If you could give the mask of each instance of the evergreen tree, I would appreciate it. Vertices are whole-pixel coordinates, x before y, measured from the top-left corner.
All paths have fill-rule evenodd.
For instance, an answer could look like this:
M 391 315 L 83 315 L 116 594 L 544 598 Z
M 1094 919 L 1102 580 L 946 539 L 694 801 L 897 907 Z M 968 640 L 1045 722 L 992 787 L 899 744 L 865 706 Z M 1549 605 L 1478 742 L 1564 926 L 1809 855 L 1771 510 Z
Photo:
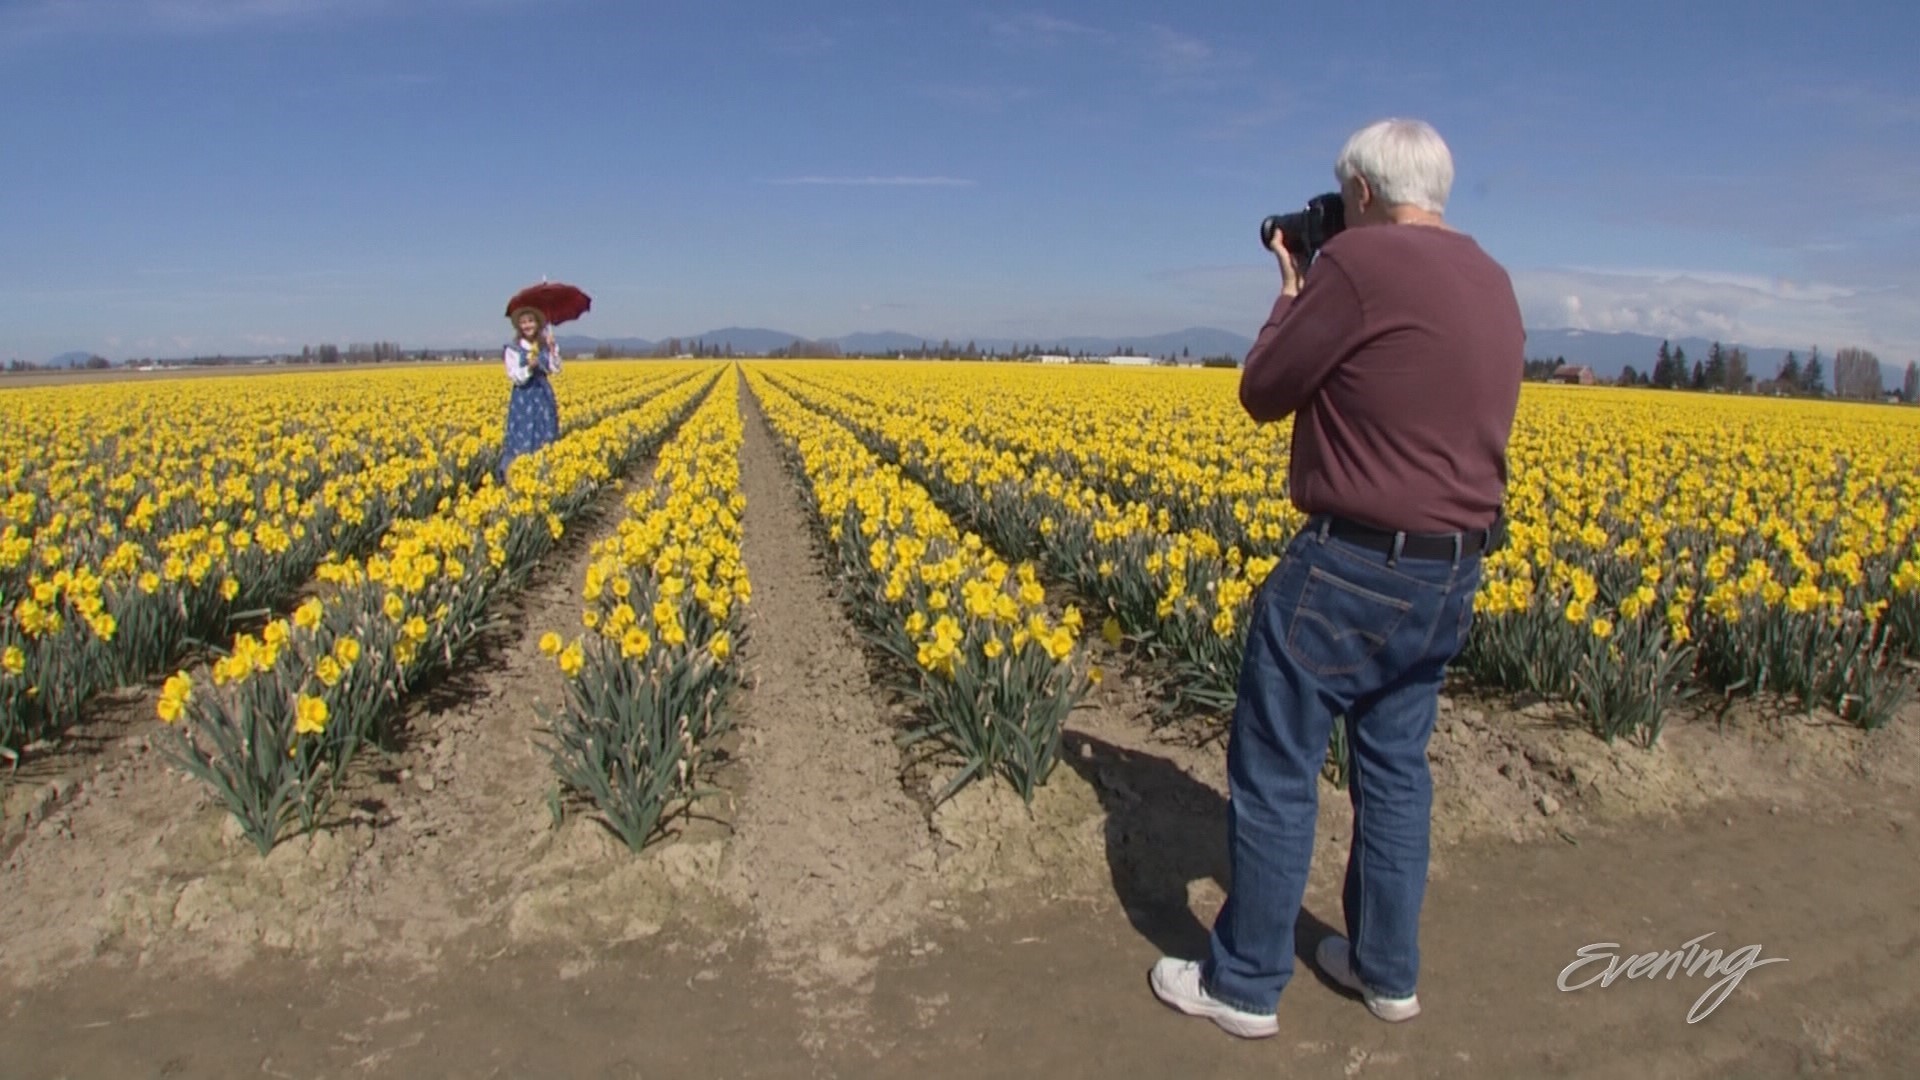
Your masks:
M 1727 364 L 1726 355 L 1720 343 L 1716 340 L 1710 347 L 1709 353 L 1700 379 L 1696 380 L 1696 389 L 1719 389 L 1727 384 Z
M 1796 392 L 1800 389 L 1801 379 L 1801 372 L 1800 365 L 1795 352 L 1789 350 L 1777 374 L 1775 381 L 1779 388 L 1788 392 Z
M 1803 393 L 1813 396 L 1824 396 L 1825 388 L 1825 378 L 1824 365 L 1817 346 L 1811 350 L 1808 358 L 1801 372 L 1800 388 Z

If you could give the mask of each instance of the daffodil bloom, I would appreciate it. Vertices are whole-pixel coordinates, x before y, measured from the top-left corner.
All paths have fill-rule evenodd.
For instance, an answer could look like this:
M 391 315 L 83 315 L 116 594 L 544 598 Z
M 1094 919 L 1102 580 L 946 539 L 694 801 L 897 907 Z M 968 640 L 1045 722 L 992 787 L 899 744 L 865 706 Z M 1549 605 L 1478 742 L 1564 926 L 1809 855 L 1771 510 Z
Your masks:
M 621 638 L 621 650 L 622 656 L 629 659 L 645 655 L 651 647 L 652 641 L 648 633 L 636 626 L 627 630 Z
M 326 702 L 322 699 L 303 694 L 296 697 L 294 713 L 296 721 L 295 732 L 300 735 L 318 735 L 324 732 L 329 713 Z

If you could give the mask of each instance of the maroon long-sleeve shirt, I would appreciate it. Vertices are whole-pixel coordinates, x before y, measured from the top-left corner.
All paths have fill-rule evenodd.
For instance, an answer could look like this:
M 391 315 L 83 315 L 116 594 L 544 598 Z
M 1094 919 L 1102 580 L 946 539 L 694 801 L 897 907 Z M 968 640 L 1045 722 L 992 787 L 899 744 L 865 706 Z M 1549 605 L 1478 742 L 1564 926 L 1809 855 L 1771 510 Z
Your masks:
M 1281 297 L 1243 363 L 1240 402 L 1252 418 L 1265 423 L 1294 415 L 1289 485 L 1291 499 L 1303 512 L 1332 514 L 1388 529 L 1444 533 L 1487 526 L 1506 495 L 1508 442 L 1524 369 L 1525 332 L 1509 274 L 1468 235 L 1435 226 L 1371 225 L 1347 229 L 1330 240 L 1313 263 L 1297 298 Z

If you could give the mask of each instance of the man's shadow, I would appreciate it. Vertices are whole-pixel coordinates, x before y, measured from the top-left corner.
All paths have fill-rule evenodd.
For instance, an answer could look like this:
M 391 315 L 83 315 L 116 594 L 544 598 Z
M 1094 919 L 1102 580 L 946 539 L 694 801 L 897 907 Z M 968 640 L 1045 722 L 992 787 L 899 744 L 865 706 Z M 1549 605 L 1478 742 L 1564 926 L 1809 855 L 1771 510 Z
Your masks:
M 1207 956 L 1210 927 L 1190 908 L 1188 889 L 1191 882 L 1211 879 L 1223 894 L 1231 884 L 1226 831 L 1227 801 L 1220 793 L 1191 777 L 1165 758 L 1125 749 L 1083 733 L 1069 731 L 1063 734 L 1062 758 L 1095 789 L 1107 815 L 1105 834 L 1108 864 L 1116 895 L 1134 928 L 1164 955 L 1197 960 Z M 1296 976 L 1307 970 L 1332 987 L 1311 960 L 1321 939 L 1342 933 L 1302 906 L 1295 929 Z M 1204 910 L 1204 917 L 1211 921 L 1213 910 Z

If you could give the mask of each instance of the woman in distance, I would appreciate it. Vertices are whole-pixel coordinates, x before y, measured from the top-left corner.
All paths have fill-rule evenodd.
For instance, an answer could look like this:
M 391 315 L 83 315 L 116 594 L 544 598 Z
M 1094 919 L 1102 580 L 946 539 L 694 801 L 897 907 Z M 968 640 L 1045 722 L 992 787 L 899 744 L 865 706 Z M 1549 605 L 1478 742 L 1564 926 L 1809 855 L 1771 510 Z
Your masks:
M 518 332 L 517 338 L 506 345 L 503 356 L 507 374 L 513 385 L 510 397 L 503 450 L 498 471 L 499 478 L 504 482 L 509 467 L 517 457 L 536 452 L 555 441 L 559 434 L 557 403 L 550 378 L 561 370 L 561 361 L 552 328 L 543 312 L 534 307 L 521 307 L 509 316 Z

